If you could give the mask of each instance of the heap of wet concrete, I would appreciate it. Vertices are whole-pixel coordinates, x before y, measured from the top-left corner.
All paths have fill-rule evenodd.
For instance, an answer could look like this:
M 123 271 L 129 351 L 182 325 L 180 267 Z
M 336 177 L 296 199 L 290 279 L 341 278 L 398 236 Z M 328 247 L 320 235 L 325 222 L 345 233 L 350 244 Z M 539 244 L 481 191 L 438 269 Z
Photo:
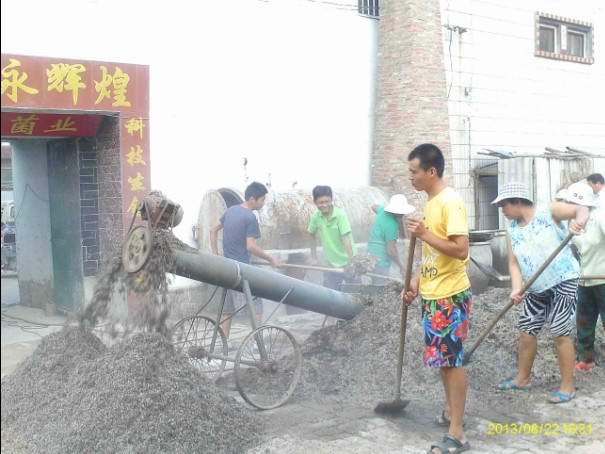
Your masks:
M 185 358 L 175 352 L 169 341 L 158 333 L 139 333 L 108 348 L 91 332 L 78 328 L 66 328 L 45 338 L 30 358 L 2 382 L 1 422 L 3 430 L 26 445 L 21 452 L 41 452 L 50 453 L 83 452 L 181 453 L 198 452 L 239 453 L 256 444 L 264 429 L 254 413 L 224 393 L 191 366 Z

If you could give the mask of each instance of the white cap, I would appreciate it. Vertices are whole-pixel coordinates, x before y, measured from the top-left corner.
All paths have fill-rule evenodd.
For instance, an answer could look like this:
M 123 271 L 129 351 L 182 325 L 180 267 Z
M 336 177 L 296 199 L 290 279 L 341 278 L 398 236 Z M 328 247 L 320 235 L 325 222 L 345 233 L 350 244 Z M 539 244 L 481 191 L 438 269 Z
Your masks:
M 591 187 L 587 184 L 582 182 L 576 182 L 568 187 L 566 197 L 566 201 L 579 205 L 590 207 L 596 206 L 597 203 L 596 198 Z
M 390 199 L 389 203 L 385 206 L 384 211 L 395 214 L 408 215 L 415 211 L 415 207 L 409 204 L 404 194 L 394 194 Z

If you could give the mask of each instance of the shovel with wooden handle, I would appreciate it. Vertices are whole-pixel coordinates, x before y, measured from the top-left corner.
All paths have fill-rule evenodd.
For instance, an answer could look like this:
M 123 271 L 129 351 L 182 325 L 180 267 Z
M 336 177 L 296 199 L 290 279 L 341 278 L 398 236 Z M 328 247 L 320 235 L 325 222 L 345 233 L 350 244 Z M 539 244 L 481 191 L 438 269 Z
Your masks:
M 401 412 L 408 405 L 410 401 L 401 399 L 401 389 L 403 361 L 407 323 L 407 319 L 408 305 L 402 301 L 401 306 L 400 333 L 400 338 L 397 368 L 397 376 L 395 398 L 391 401 L 383 401 L 378 403 L 374 410 L 376 413 L 385 414 L 396 414 Z M 416 240 L 416 238 L 413 234 L 410 238 L 406 268 L 404 287 L 404 293 L 409 291 L 411 280 Z
M 573 237 L 574 233 L 569 233 L 563 241 L 551 254 L 541 266 L 528 280 L 521 289 L 521 294 L 524 294 L 553 261 L 557 256 L 567 245 Z M 514 306 L 514 302 L 511 300 L 497 315 L 490 323 L 483 333 L 478 338 L 468 351 L 465 351 L 463 363 L 465 365 L 467 364 L 475 351 L 485 338 L 493 329 L 502 317 Z
M 317 266 L 297 264 L 284 263 L 279 265 L 280 268 L 285 268 L 325 272 L 329 272 L 334 273 L 345 274 L 345 270 L 342 268 L 334 268 Z M 402 280 L 392 277 L 369 272 L 363 274 L 372 277 L 376 277 L 382 279 L 389 280 L 395 282 L 402 283 Z M 257 262 L 252 262 L 251 265 L 269 266 L 269 263 Z

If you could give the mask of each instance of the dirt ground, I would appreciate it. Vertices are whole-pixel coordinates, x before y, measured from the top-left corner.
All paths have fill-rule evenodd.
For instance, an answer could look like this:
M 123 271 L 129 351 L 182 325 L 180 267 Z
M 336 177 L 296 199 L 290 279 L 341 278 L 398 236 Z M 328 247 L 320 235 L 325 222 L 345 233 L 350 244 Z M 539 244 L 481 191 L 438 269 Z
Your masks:
M 267 420 L 268 440 L 249 453 L 373 453 L 377 452 L 424 453 L 432 443 L 440 440 L 445 432 L 433 422 L 442 408 L 442 388 L 438 374 L 423 367 L 421 359 L 422 340 L 420 336 L 419 309 L 410 309 L 403 388 L 403 396 L 412 401 L 401 416 L 391 418 L 379 417 L 372 411 L 378 401 L 392 398 L 388 377 L 394 374 L 395 354 L 391 362 L 382 356 L 390 350 L 375 340 L 385 335 L 393 336 L 399 326 L 385 326 L 373 335 L 364 334 L 367 327 L 376 325 L 376 320 L 388 319 L 389 315 L 377 308 L 360 317 L 348 332 L 358 336 L 357 340 L 373 345 L 370 350 L 355 346 L 352 351 L 371 363 L 378 357 L 378 362 L 367 367 L 353 358 L 346 360 L 322 357 L 319 363 L 307 347 L 303 367 L 307 369 L 330 368 L 334 363 L 346 369 L 348 377 L 329 382 L 338 395 L 315 395 L 305 392 L 296 395 L 283 407 L 261 414 Z M 549 392 L 558 385 L 558 373 L 552 341 L 547 334 L 539 336 L 539 351 L 533 370 L 532 389 L 528 391 L 504 392 L 496 390 L 497 382 L 514 374 L 517 333 L 515 327 L 516 314 L 513 309 L 502 321 L 475 354 L 467 369 L 469 381 L 465 432 L 475 452 L 484 453 L 600 453 L 605 442 L 605 377 L 604 358 L 605 334 L 599 324 L 597 346 L 600 366 L 590 373 L 576 373 L 577 397 L 570 403 L 554 405 L 546 402 Z M 496 289 L 476 297 L 469 346 L 506 300 L 507 291 Z M 360 382 L 350 379 L 355 372 L 364 379 Z M 374 370 L 375 375 L 364 375 Z
M 261 414 L 267 420 L 270 430 L 268 434 L 269 440 L 257 448 L 250 450 L 249 454 L 280 453 L 290 454 L 317 453 L 425 453 L 432 443 L 441 439 L 445 431 L 433 422 L 441 407 L 439 402 L 424 402 L 421 396 L 406 396 L 413 400 L 401 416 L 393 418 L 376 417 L 371 407 L 355 405 L 353 401 L 349 406 L 326 403 L 293 403 Z M 545 392 L 537 391 L 533 394 L 498 395 L 503 403 L 495 408 L 486 407 L 481 411 L 467 413 L 465 431 L 475 453 L 593 453 L 602 452 L 605 441 L 605 391 L 586 391 L 570 403 L 556 406 L 544 402 Z M 511 401 L 524 401 L 529 398 L 530 402 L 524 412 L 509 413 L 507 409 Z
M 317 331 L 324 320 L 322 315 L 309 313 L 281 317 L 274 322 L 292 331 L 303 346 L 305 374 L 300 389 L 285 406 L 265 412 L 255 411 L 245 404 L 228 379 L 222 390 L 241 402 L 245 410 L 259 419 L 259 428 L 264 427 L 260 444 L 249 450 L 248 454 L 365 453 L 424 453 L 431 444 L 441 439 L 445 430 L 433 422 L 442 409 L 442 388 L 437 372 L 424 368 L 421 359 L 422 341 L 420 337 L 419 312 L 417 306 L 410 309 L 402 396 L 412 401 L 399 417 L 379 417 L 372 411 L 378 400 L 391 400 L 398 326 L 394 321 L 398 316 L 391 306 L 376 305 L 354 321 L 337 326 L 331 320 L 323 338 L 331 345 L 331 353 L 317 354 Z M 569 403 L 558 405 L 545 403 L 549 390 L 556 387 L 558 375 L 551 341 L 546 334 L 540 338 L 531 391 L 501 392 L 495 390 L 497 383 L 513 373 L 517 334 L 514 325 L 516 315 L 513 310 L 502 322 L 476 353 L 467 370 L 470 382 L 465 431 L 475 453 L 600 453 L 605 442 L 605 334 L 599 324 L 598 353 L 599 366 L 591 373 L 576 374 L 578 397 Z M 503 291 L 495 290 L 477 298 L 469 345 L 502 305 Z M 20 453 L 37 452 L 15 433 L 2 430 L 2 453 Z M 249 330 L 238 324 L 233 331 L 242 338 Z M 310 374 L 320 374 L 323 378 L 308 385 Z M 199 452 L 212 452 L 212 448 L 205 446 Z M 231 430 L 239 430 L 236 423 Z

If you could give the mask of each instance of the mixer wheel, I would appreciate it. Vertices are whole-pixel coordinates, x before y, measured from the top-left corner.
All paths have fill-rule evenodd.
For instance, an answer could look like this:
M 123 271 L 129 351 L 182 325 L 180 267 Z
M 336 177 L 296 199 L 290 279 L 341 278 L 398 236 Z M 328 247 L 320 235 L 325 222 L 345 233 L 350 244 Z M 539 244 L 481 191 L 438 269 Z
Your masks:
M 138 225 L 129 234 L 123 246 L 122 255 L 122 261 L 124 269 L 130 273 L 134 273 L 142 269 L 145 265 L 151 253 L 153 240 L 153 234 L 147 225 Z
M 234 369 L 236 387 L 245 401 L 256 408 L 263 410 L 276 408 L 284 404 L 292 395 L 300 379 L 302 370 L 302 352 L 300 346 L 290 332 L 277 326 L 265 325 L 251 332 L 243 341 L 236 355 Z M 262 350 L 265 354 L 263 359 Z

